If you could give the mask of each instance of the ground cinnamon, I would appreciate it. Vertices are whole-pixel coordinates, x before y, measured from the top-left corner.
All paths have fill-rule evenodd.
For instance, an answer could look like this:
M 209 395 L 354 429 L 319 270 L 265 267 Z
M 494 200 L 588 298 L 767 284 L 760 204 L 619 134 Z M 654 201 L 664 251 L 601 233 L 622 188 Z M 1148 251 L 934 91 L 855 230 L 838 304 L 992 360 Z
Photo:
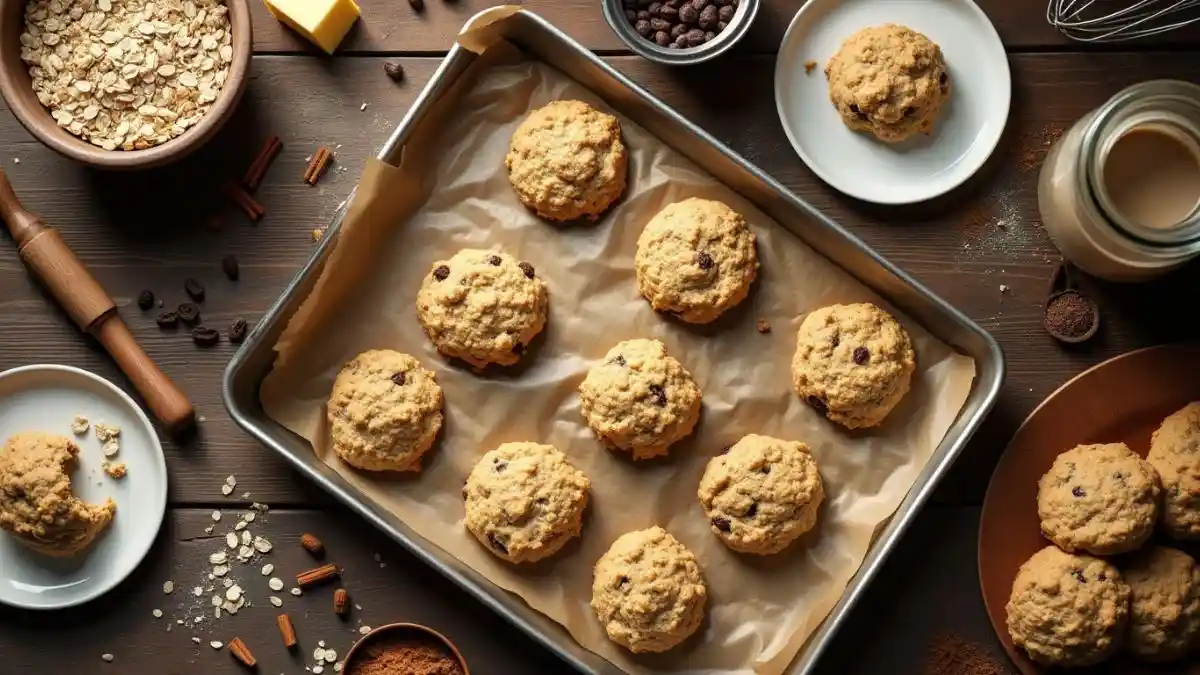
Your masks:
M 1005 664 L 993 657 L 980 646 L 954 634 L 944 633 L 935 636 L 929 646 L 922 675 L 1008 675 L 1012 671 Z
M 1079 338 L 1085 335 L 1091 328 L 1095 321 L 1094 307 L 1085 299 L 1073 290 L 1057 295 L 1050 300 L 1045 309 L 1045 327 L 1053 335 L 1071 338 Z
M 363 650 L 358 653 L 346 669 L 347 675 L 465 675 L 463 670 L 454 654 L 444 645 L 431 636 L 415 635 L 407 635 L 397 638 L 381 637 L 375 643 L 363 645 Z

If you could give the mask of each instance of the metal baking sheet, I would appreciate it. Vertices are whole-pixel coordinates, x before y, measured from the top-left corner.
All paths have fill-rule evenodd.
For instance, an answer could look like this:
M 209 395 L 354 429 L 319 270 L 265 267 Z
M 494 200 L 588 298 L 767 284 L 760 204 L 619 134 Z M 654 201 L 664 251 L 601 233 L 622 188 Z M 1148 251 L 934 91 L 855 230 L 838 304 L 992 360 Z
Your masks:
M 939 447 L 886 527 L 879 532 L 861 567 L 839 601 L 790 666 L 789 675 L 809 672 L 934 488 L 994 404 L 1003 377 L 1005 361 L 997 343 L 984 330 L 864 245 L 861 241 L 585 49 L 535 14 L 523 9 L 504 23 L 505 38 L 533 57 L 549 63 L 604 98 L 612 106 L 752 202 L 788 230 L 917 321 L 941 340 L 975 359 L 977 372 L 969 397 Z M 581 672 L 599 674 L 619 674 L 618 668 L 576 644 L 559 625 L 528 607 L 522 600 L 496 587 L 456 559 L 414 534 L 403 522 L 367 501 L 316 456 L 306 442 L 266 416 L 258 400 L 259 387 L 275 361 L 273 345 L 317 278 L 337 236 L 345 206 L 334 218 L 326 238 L 248 337 L 227 368 L 222 393 L 231 416 L 243 428 L 327 491 Z M 381 161 L 396 163 L 409 134 L 478 56 L 456 44 L 377 156 Z

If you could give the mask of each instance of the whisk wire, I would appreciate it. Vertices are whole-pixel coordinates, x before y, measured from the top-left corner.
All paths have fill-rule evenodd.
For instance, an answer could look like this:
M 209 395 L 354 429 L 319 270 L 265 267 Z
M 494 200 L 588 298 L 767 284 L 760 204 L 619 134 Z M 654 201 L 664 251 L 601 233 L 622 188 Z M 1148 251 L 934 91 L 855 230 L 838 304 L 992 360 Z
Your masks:
M 1200 0 L 1137 0 L 1131 3 L 1126 0 L 1050 0 L 1047 7 L 1047 21 L 1073 40 L 1088 42 L 1112 42 L 1140 38 L 1168 32 L 1200 21 Z

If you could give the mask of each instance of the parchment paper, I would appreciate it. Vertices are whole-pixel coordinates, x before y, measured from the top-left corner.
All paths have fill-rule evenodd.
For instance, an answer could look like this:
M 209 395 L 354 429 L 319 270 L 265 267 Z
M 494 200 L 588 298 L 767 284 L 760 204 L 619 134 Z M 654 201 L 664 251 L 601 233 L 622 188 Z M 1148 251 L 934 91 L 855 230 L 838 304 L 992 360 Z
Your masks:
M 628 195 L 595 225 L 562 226 L 540 221 L 521 206 L 507 181 L 503 161 L 511 134 L 527 112 L 554 99 L 576 98 L 613 113 L 604 101 L 546 64 L 511 57 L 515 49 L 489 49 L 463 81 L 451 114 L 434 115 L 441 130 L 423 126 L 406 148 L 401 169 L 369 161 L 334 250 L 317 284 L 276 345 L 278 358 L 259 395 L 269 416 L 313 443 L 315 453 L 364 495 L 396 515 L 421 535 L 564 626 L 579 643 L 630 673 L 781 673 L 834 605 L 863 560 L 874 533 L 892 514 L 956 417 L 969 392 L 975 365 L 899 314 L 914 340 L 918 365 L 911 392 L 880 429 L 850 435 L 818 416 L 793 393 L 789 374 L 796 330 L 805 313 L 829 303 L 882 300 L 723 185 L 618 114 L 631 156 Z M 440 358 L 423 334 L 415 315 L 415 295 L 431 264 L 464 247 L 501 248 L 533 264 L 550 289 L 550 320 L 519 366 L 478 373 Z M 692 195 L 721 200 L 743 214 L 757 235 L 761 269 L 752 296 L 713 325 L 696 329 L 656 314 L 638 294 L 633 266 L 637 238 L 645 222 L 663 206 Z M 550 560 L 531 567 L 509 565 L 494 558 L 464 529 L 461 487 L 478 456 L 504 441 L 551 442 L 592 480 L 592 498 L 581 539 Z M 435 373 L 446 395 L 446 425 L 417 478 L 379 477 L 348 468 L 329 450 L 323 406 L 342 363 L 370 348 L 390 348 L 412 354 Z M 766 558 L 731 553 L 711 532 L 695 495 L 706 461 L 723 447 L 752 432 L 805 441 L 818 459 L 828 495 L 817 530 L 782 554 Z M 593 564 L 620 533 L 657 524 L 665 527 L 697 555 L 710 588 L 709 616 L 696 637 L 666 654 L 637 658 L 608 641 L 589 606 Z M 587 370 L 618 340 L 655 336 L 690 370 L 704 394 L 702 419 L 692 438 L 673 446 L 667 459 L 634 464 L 600 447 L 581 419 L 576 391 Z M 770 334 L 757 333 L 754 322 L 762 316 L 772 325 Z

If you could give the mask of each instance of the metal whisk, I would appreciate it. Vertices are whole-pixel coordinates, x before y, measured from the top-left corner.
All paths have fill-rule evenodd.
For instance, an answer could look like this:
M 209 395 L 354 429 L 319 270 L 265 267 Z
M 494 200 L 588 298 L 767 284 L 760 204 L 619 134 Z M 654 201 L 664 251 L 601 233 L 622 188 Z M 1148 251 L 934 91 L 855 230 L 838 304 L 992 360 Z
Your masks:
M 1140 38 L 1167 32 L 1200 21 L 1200 0 L 1049 0 L 1047 11 L 1047 21 L 1073 40 L 1087 42 L 1114 42 Z

